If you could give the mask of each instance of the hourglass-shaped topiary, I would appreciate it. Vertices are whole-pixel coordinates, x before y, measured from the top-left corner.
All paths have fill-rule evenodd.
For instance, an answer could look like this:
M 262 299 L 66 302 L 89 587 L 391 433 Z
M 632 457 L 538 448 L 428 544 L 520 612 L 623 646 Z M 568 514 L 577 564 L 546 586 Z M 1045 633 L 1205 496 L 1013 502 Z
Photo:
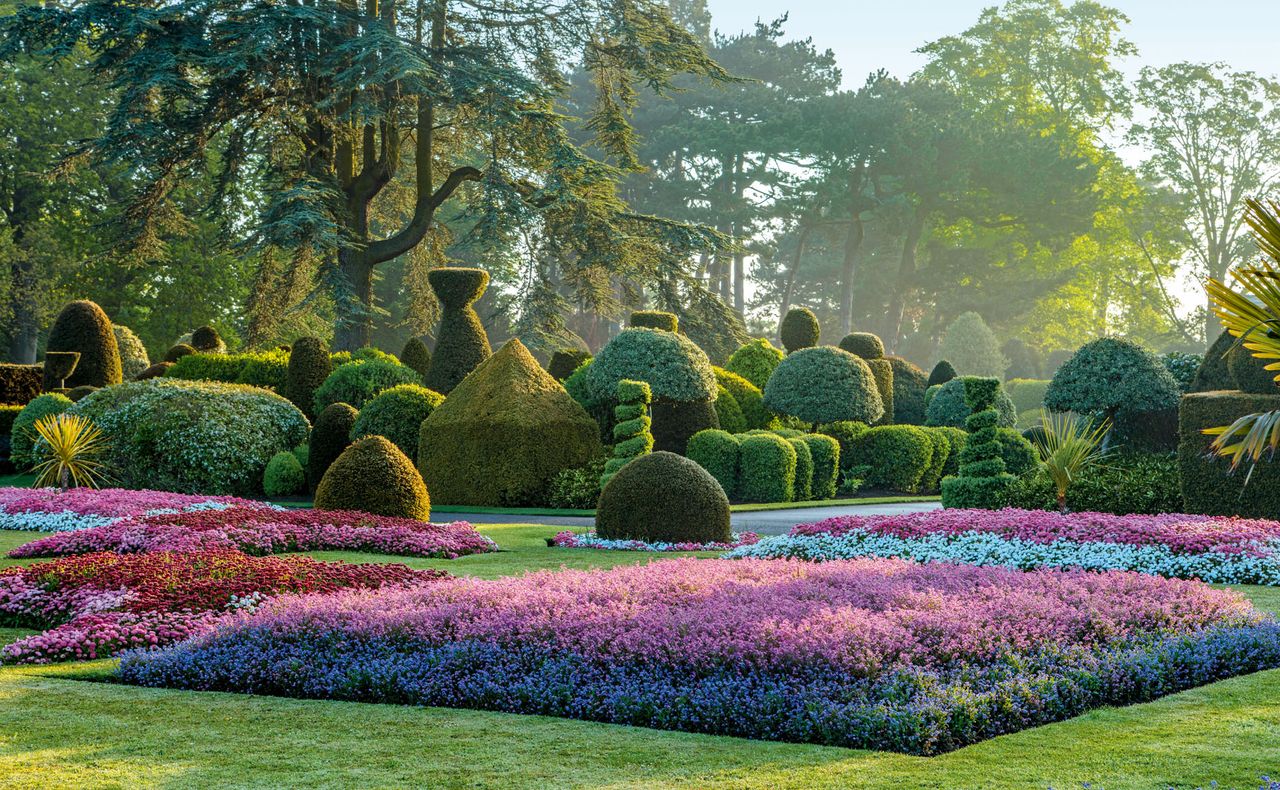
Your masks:
M 651 419 L 648 414 L 648 406 L 653 398 L 647 382 L 624 379 L 618 382 L 617 391 L 618 405 L 614 409 L 616 421 L 613 431 L 615 444 L 612 458 L 608 460 L 601 478 L 602 489 L 620 469 L 634 459 L 653 450 L 654 440 L 651 431 Z
M 477 314 L 472 306 L 484 293 L 489 281 L 489 273 L 476 268 L 447 267 L 432 270 L 428 274 L 428 281 L 441 304 L 443 312 L 435 348 L 424 383 L 427 388 L 447 395 L 464 378 L 491 354 L 488 338 Z
M 995 509 L 1002 507 L 1007 503 L 1009 488 L 1014 479 L 1006 470 L 999 438 L 999 413 L 995 406 L 1000 386 L 1000 379 L 988 377 L 966 377 L 964 381 L 965 399 L 971 410 L 965 424 L 969 436 L 960 456 L 959 476 L 946 478 L 942 483 L 942 505 L 948 508 L 972 508 Z

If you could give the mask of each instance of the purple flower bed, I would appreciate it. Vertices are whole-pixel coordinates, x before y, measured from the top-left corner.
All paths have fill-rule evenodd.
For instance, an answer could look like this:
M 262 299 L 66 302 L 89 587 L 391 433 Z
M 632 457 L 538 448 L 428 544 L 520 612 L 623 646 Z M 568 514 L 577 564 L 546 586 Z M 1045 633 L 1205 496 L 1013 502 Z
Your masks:
M 170 513 L 234 507 L 259 509 L 272 509 L 268 504 L 234 497 L 193 495 L 146 490 L 77 488 L 63 491 L 53 488 L 40 489 L 0 487 L 0 529 L 64 532 L 111 524 L 123 519 L 141 517 L 151 513 Z
M 733 533 L 731 542 L 711 542 L 707 543 L 687 542 L 649 542 L 638 540 L 618 540 L 602 538 L 593 533 L 580 534 L 570 531 L 563 531 L 548 540 L 548 544 L 553 547 L 656 552 L 715 551 L 727 551 L 755 544 L 760 540 L 760 536 L 753 532 Z
M 135 684 L 318 698 L 464 707 L 562 716 L 649 727 L 928 754 L 940 753 L 994 736 L 1073 716 L 1096 706 L 1146 700 L 1215 680 L 1280 665 L 1280 624 L 1254 610 L 1241 596 L 1195 583 L 1127 573 L 1031 572 L 878 559 L 834 561 L 676 559 L 603 571 L 544 572 L 495 581 L 460 579 L 407 590 L 356 591 L 275 601 L 208 634 L 160 651 L 125 655 L 119 677 Z

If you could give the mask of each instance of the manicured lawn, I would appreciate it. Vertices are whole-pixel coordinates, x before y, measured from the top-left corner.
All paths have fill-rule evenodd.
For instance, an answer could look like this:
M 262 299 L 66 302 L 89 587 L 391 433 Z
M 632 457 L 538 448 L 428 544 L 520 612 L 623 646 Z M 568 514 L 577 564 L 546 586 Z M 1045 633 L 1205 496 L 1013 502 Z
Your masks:
M 935 758 L 928 758 L 645 730 L 549 718 L 445 709 L 297 700 L 131 688 L 82 680 L 105 676 L 114 662 L 0 669 L 0 786 L 306 786 L 559 787 L 732 787 L 969 788 L 1079 787 L 1083 781 L 1108 788 L 1207 787 L 1215 779 L 1221 787 L 1255 788 L 1260 776 L 1280 769 L 1280 670 L 1238 678 L 1128 708 L 1099 710 L 1073 720 L 1002 737 Z M 446 561 L 322 551 L 312 556 L 353 561 L 397 561 L 491 578 L 535 568 L 609 566 L 655 559 L 649 554 L 546 548 L 544 540 L 556 527 L 499 525 L 481 528 L 507 551 Z M 1280 588 L 1240 587 L 1260 607 L 1280 612 Z M 36 532 L 0 532 L 0 551 L 40 536 Z M 9 641 L 31 632 L 2 628 L 0 641 Z

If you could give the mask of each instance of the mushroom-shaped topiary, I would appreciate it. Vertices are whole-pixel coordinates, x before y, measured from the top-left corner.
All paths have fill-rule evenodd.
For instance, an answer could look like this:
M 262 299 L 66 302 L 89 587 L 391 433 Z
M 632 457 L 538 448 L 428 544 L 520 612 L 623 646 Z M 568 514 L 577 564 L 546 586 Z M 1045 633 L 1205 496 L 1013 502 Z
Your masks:
M 740 347 L 730 358 L 725 369 L 745 379 L 762 391 L 774 370 L 785 355 L 782 351 L 773 346 L 767 339 L 758 338 Z
M 314 418 L 316 414 L 315 403 L 315 394 L 331 373 L 333 368 L 328 348 L 324 341 L 315 337 L 301 337 L 294 343 L 289 353 L 289 359 L 281 394 L 292 402 L 310 418 Z
M 443 395 L 415 384 L 401 384 L 383 391 L 363 406 L 352 429 L 351 439 L 355 440 L 370 435 L 380 435 L 390 440 L 408 457 L 416 459 L 422 422 L 445 400 Z
M 820 325 L 814 313 L 807 308 L 799 307 L 790 309 L 781 321 L 780 332 L 780 339 L 789 354 L 797 351 L 817 345 L 820 337 Z
M 442 316 L 429 370 L 423 381 L 428 388 L 447 395 L 471 372 L 491 355 L 491 350 L 487 335 L 477 313 L 472 306 L 483 294 L 489 282 L 489 274 L 480 268 L 446 267 L 431 270 L 428 274 L 428 281 L 442 307 Z
M 1129 340 L 1108 337 L 1093 341 L 1080 348 L 1055 374 L 1045 393 L 1044 406 L 1053 411 L 1069 411 L 1085 414 L 1102 413 L 1118 425 L 1132 416 L 1142 413 L 1164 411 L 1177 407 L 1181 394 L 1177 382 L 1153 352 Z
M 151 364 L 145 345 L 129 327 L 114 323 L 112 327 L 120 356 L 122 369 L 122 375 L 125 380 L 134 379 Z
M 80 357 L 71 375 L 63 382 L 55 381 L 47 371 L 43 387 L 48 391 L 62 387 L 72 388 L 84 385 L 103 387 L 121 383 L 123 378 L 119 351 L 110 320 L 98 305 L 91 301 L 81 300 L 68 303 L 58 315 L 51 329 L 46 350 L 54 352 L 80 352 Z
M 797 351 L 787 356 L 777 367 L 764 390 L 764 406 L 772 411 L 792 416 L 808 423 L 824 423 L 851 420 L 873 423 L 883 417 L 884 409 L 871 369 L 860 358 L 832 346 L 820 346 Z
M 636 328 L 649 328 L 662 330 L 674 333 L 678 331 L 678 317 L 674 314 L 669 312 L 652 310 L 634 311 L 630 317 L 630 326 Z
M 936 364 L 928 376 L 927 387 L 944 384 L 956 378 L 958 374 L 949 361 L 943 359 Z
M 873 333 L 857 332 L 845 336 L 839 343 L 840 348 L 865 360 L 878 359 L 884 357 L 884 347 L 881 339 Z
M 318 416 L 310 437 L 308 463 L 308 482 L 313 489 L 317 486 L 328 468 L 350 444 L 350 436 L 358 417 L 358 411 L 349 404 L 340 402 L 329 405 Z
M 601 493 L 597 508 L 596 531 L 603 538 L 619 540 L 640 540 L 650 542 L 727 542 L 731 539 L 729 502 L 722 488 L 713 476 L 695 462 L 673 453 L 659 451 L 642 456 L 627 464 L 612 477 Z
M 314 505 L 317 510 L 351 510 L 379 515 L 428 521 L 430 516 L 430 501 L 427 488 L 412 462 L 393 444 L 383 436 L 370 436 L 356 442 L 342 452 L 325 473 L 316 491 Z
M 417 336 L 409 338 L 403 348 L 399 358 L 401 363 L 411 368 L 425 379 L 429 371 L 431 360 L 431 353 L 423 340 Z

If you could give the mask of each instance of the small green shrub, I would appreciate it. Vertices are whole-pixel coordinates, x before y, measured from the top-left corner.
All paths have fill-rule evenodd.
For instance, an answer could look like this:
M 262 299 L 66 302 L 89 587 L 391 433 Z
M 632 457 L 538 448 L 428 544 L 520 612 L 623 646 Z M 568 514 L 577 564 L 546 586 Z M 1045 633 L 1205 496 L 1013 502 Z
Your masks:
M 846 335 L 839 343 L 840 348 L 865 360 L 880 359 L 884 357 L 884 347 L 880 337 L 872 333 L 857 332 Z
M 205 325 L 193 331 L 190 345 L 199 352 L 210 353 L 225 353 L 226 345 L 215 328 Z
M 1170 351 L 1159 356 L 1160 361 L 1170 373 L 1178 384 L 1182 393 L 1193 391 L 1193 384 L 1205 357 L 1199 354 L 1176 351 Z
M 444 396 L 419 385 L 401 384 L 382 391 L 361 408 L 350 437 L 354 441 L 369 435 L 380 435 L 391 441 L 408 457 L 416 458 L 422 422 L 444 401 Z
M 940 386 L 929 399 L 926 411 L 926 425 L 933 427 L 963 427 L 971 413 L 965 399 L 966 382 L 978 377 L 964 376 L 952 380 Z M 998 424 L 1003 427 L 1014 427 L 1017 422 L 1017 410 L 1008 394 L 1002 388 L 996 391 L 996 407 L 999 415 Z
M 1008 428 L 999 428 L 997 434 L 997 439 L 1001 446 L 1001 455 L 1006 471 L 1015 476 L 1020 476 L 1039 467 L 1039 456 L 1033 444 L 1016 430 Z
M 363 360 L 353 359 L 351 362 L 338 366 L 324 381 L 316 391 L 314 398 L 314 408 L 317 414 L 330 404 L 340 402 L 347 403 L 358 409 L 381 392 L 392 387 L 403 384 L 422 385 L 422 381 L 416 372 L 400 363 L 381 360 Z
M 1174 453 L 1120 453 L 1109 456 L 1104 463 L 1087 468 L 1073 479 L 1066 493 L 1066 508 L 1072 512 L 1099 512 L 1119 514 L 1159 514 L 1183 511 L 1178 460 Z M 1051 478 L 1045 472 L 1023 476 L 1016 481 L 1010 492 L 1009 506 L 1024 509 L 1057 510 L 1056 488 Z
M 177 343 L 167 350 L 163 361 L 171 363 L 175 363 L 185 356 L 197 353 L 197 351 L 193 346 L 183 343 Z
M 920 368 L 907 360 L 896 356 L 884 357 L 891 365 L 893 372 L 893 422 L 897 424 L 923 425 L 925 421 L 925 394 L 927 387 L 927 376 Z
M 118 324 L 113 324 L 112 329 L 120 356 L 122 375 L 123 379 L 128 380 L 134 379 L 151 365 L 145 345 L 129 327 Z
M 718 386 L 718 392 L 714 407 L 720 428 L 733 433 L 745 432 L 749 427 L 739 403 L 731 392 L 722 386 Z
M 54 381 L 50 370 L 45 375 L 43 385 L 44 390 L 52 390 L 60 387 L 73 388 L 80 386 L 104 387 L 121 383 L 123 379 L 120 354 L 110 320 L 96 303 L 85 300 L 69 302 L 60 312 L 51 327 L 46 347 L 48 352 L 78 352 L 81 356 L 72 374 L 63 382 Z
M 562 470 L 553 477 L 549 488 L 548 505 L 553 508 L 572 509 L 595 509 L 601 490 L 601 478 L 604 472 L 606 459 L 597 457 L 583 466 Z
M 314 490 L 331 464 L 351 443 L 350 437 L 358 417 L 358 412 L 351 405 L 344 403 L 333 403 L 320 412 L 310 436 L 308 459 L 308 484 Z
M 603 538 L 657 542 L 728 542 L 731 538 L 729 501 L 715 478 L 695 462 L 673 453 L 658 451 L 639 457 L 620 470 L 602 490 L 597 508 L 596 531 Z
M 820 325 L 814 313 L 807 308 L 800 307 L 790 309 L 782 319 L 779 336 L 788 353 L 793 353 L 800 350 L 816 346 L 820 338 Z
M 858 421 L 838 421 L 818 426 L 817 433 L 829 436 L 838 442 L 840 453 L 840 457 L 842 468 L 846 468 L 851 465 L 853 445 L 859 435 L 867 431 L 869 427 L 866 423 Z
M 277 349 L 268 351 L 234 354 L 199 352 L 182 356 L 166 372 L 166 377 L 174 379 L 246 384 L 251 386 L 281 390 L 285 383 L 290 353 Z
M 917 426 L 894 425 L 874 427 L 861 434 L 853 443 L 849 466 L 867 466 L 868 470 L 865 479 L 867 485 L 877 488 L 913 493 L 920 489 L 921 482 L 928 471 L 933 455 L 933 443 L 926 430 Z
M 798 350 L 788 355 L 776 368 L 764 391 L 764 406 L 772 411 L 792 416 L 809 424 L 854 420 L 873 423 L 883 415 L 884 410 L 872 372 L 863 360 L 835 347 L 822 346 Z
M 836 495 L 840 475 L 841 449 L 839 442 L 830 436 L 819 433 L 809 433 L 801 438 L 808 446 L 813 466 L 810 497 L 816 500 L 830 499 Z
M 136 381 L 144 381 L 165 376 L 170 368 L 172 368 L 175 363 L 163 361 L 150 366 L 137 375 L 134 379 Z
M 34 447 L 38 437 L 34 427 L 36 422 L 42 418 L 68 411 L 74 404 L 67 396 L 57 393 L 48 393 L 37 397 L 22 407 L 13 421 L 10 431 L 10 461 L 19 471 L 25 471 L 35 465 L 38 460 L 34 453 Z
M 295 453 L 290 451 L 282 451 L 272 456 L 264 471 L 263 490 L 267 497 L 283 497 L 290 496 L 306 491 L 306 474 Z
M 280 393 L 311 418 L 317 414 L 315 399 L 316 392 L 332 372 L 333 366 L 327 344 L 321 339 L 314 337 L 301 337 L 294 343 L 289 353 L 284 381 Z
M 447 395 L 470 373 L 490 356 L 491 350 L 487 335 L 473 305 L 483 294 L 489 282 L 489 274 L 482 269 L 453 267 L 432 269 L 428 274 L 428 281 L 442 306 L 442 315 L 435 348 L 427 376 L 419 381 L 432 390 Z
M 758 338 L 742 346 L 734 352 L 725 366 L 725 369 L 745 379 L 763 392 L 771 375 L 784 356 L 783 352 L 775 347 L 766 339 Z
M 934 435 L 941 436 L 947 440 L 949 449 L 943 464 L 939 482 L 943 478 L 953 475 L 958 474 L 960 455 L 967 443 L 968 433 L 962 429 L 948 426 L 927 428 Z
M 739 436 L 739 470 L 737 496 L 745 502 L 788 502 L 794 500 L 797 459 L 795 450 L 789 441 L 773 433 L 759 433 Z
M 630 320 L 631 327 L 648 328 L 661 330 L 674 333 L 678 331 L 678 319 L 675 314 L 663 311 L 635 311 L 631 313 Z
M 422 338 L 415 336 L 407 340 L 402 350 L 399 358 L 400 362 L 413 370 L 425 379 L 429 371 L 431 360 L 431 353 Z
M 316 491 L 314 505 L 317 510 L 349 510 L 393 517 L 416 519 L 425 522 L 430 519 L 430 500 L 426 486 L 412 462 L 393 444 L 382 436 L 370 436 L 359 440 L 344 450 L 325 472 Z
M 88 385 L 83 385 L 70 389 L 66 394 L 68 398 L 76 403 L 101 388 L 99 388 Z
M 687 457 L 700 465 L 714 477 L 729 497 L 737 497 L 739 468 L 740 439 L 724 430 L 710 429 L 699 432 L 691 437 L 686 451 Z

